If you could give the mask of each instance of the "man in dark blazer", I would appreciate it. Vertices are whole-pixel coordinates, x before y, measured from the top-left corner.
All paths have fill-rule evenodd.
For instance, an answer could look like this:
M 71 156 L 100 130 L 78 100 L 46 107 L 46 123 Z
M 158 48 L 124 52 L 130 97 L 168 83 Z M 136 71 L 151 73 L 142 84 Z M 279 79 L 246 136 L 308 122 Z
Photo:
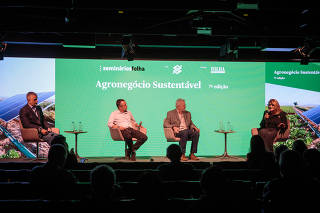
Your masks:
M 34 128 L 38 129 L 39 137 L 50 144 L 53 138 L 58 135 L 59 131 L 57 128 L 50 128 L 47 122 L 45 121 L 41 107 L 37 105 L 38 101 L 38 98 L 36 93 L 32 92 L 28 92 L 26 96 L 27 100 L 28 103 L 22 108 L 20 110 L 19 114 L 22 125 L 25 128 Z
M 167 112 L 167 116 L 164 122 L 164 128 L 172 128 L 175 135 L 175 136 L 180 138 L 179 144 L 181 148 L 182 152 L 181 160 L 184 161 L 188 160 L 185 155 L 186 149 L 186 144 L 188 139 L 192 141 L 191 149 L 189 157 L 192 160 L 200 160 L 194 155 L 197 151 L 200 130 L 195 126 L 191 119 L 191 114 L 190 112 L 185 110 L 186 107 L 185 102 L 183 99 L 178 99 L 176 102 L 176 109 Z

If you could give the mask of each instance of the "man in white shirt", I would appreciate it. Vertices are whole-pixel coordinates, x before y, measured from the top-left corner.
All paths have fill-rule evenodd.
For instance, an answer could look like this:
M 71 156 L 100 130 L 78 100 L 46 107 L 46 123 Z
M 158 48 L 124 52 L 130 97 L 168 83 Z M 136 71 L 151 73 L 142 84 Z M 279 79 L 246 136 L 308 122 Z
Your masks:
M 134 161 L 135 161 L 136 152 L 139 148 L 148 138 L 145 134 L 140 131 L 135 129 L 140 127 L 140 125 L 136 123 L 136 122 L 131 112 L 127 110 L 127 106 L 126 101 L 122 99 L 117 99 L 116 103 L 118 110 L 112 112 L 109 118 L 108 122 L 108 126 L 111 128 L 118 128 L 121 132 L 129 149 L 126 153 L 126 159 L 130 159 Z M 136 138 L 137 142 L 133 145 L 133 143 L 132 138 Z

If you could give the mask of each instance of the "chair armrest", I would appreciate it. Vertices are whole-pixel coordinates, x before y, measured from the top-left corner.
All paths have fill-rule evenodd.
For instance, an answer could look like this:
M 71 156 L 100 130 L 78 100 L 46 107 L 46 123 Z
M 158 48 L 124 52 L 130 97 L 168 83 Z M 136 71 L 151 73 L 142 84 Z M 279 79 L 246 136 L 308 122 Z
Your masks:
M 147 132 L 147 129 L 145 127 L 141 126 L 139 131 L 145 134 L 146 136 Z
M 22 129 L 21 130 L 21 134 L 24 141 L 41 141 L 41 139 L 39 137 L 38 130 L 35 128 L 24 128 Z
M 60 134 L 60 130 L 57 128 L 51 128 L 53 133 Z
M 132 128 L 141 132 L 145 134 L 146 136 L 147 130 L 147 129 L 141 125 L 139 129 L 138 126 L 137 127 L 135 122 L 132 122 Z
M 258 128 L 252 128 L 251 131 L 252 136 L 257 135 L 258 135 Z
M 111 138 L 115 141 L 124 141 L 124 139 L 120 130 L 121 129 L 115 128 L 111 128 L 109 127 L 110 132 L 111 136 Z
M 164 128 L 164 133 L 166 138 L 168 142 L 175 142 L 180 140 L 180 138 L 175 137 L 174 133 L 172 129 L 173 128 Z

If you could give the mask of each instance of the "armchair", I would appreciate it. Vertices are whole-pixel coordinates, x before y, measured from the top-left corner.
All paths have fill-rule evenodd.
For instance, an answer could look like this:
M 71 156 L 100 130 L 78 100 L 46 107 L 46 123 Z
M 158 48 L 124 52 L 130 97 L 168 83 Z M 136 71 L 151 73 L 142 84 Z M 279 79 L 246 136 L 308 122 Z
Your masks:
M 109 127 L 111 138 L 115 141 L 125 141 L 123 136 L 119 128 L 111 128 Z M 135 127 L 133 128 L 140 131 L 145 134 L 147 134 L 147 129 L 142 126 L 139 129 Z M 127 153 L 128 149 L 127 145 L 125 143 L 125 153 Z M 132 138 L 133 141 L 137 141 L 137 139 L 136 138 Z
M 37 160 L 39 157 L 39 143 L 42 142 L 46 142 L 40 138 L 38 132 L 39 131 L 35 128 L 24 128 L 22 124 L 20 118 L 19 120 L 19 124 L 22 137 L 24 141 L 24 142 L 29 143 L 36 143 L 36 156 Z

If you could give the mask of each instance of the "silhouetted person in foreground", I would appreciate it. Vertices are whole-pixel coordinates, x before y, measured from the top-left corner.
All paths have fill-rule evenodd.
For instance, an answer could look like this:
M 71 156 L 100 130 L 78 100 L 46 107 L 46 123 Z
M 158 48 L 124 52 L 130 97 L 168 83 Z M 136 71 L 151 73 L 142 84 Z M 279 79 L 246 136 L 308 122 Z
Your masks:
M 316 178 L 319 182 L 320 178 L 320 154 L 319 150 L 315 149 L 306 149 L 303 154 L 303 158 L 306 168 L 307 171 L 311 178 Z
M 76 169 L 78 164 L 77 158 L 73 150 L 73 147 L 69 152 L 69 148 L 68 145 L 66 141 L 66 138 L 62 135 L 58 135 L 51 141 L 51 145 L 57 144 L 61 144 L 61 145 L 65 146 L 65 147 L 67 151 L 67 156 L 64 168 L 69 169 Z
M 221 169 L 215 166 L 211 166 L 203 171 L 200 179 L 201 195 L 200 199 L 195 203 L 188 212 L 208 212 L 209 209 L 211 213 L 212 212 L 221 212 L 219 211 L 228 212 L 253 212 L 251 205 L 253 205 L 251 198 L 247 197 L 247 194 L 235 184 L 227 178 Z
M 90 193 L 86 194 L 81 201 L 81 206 L 80 204 L 81 211 L 85 209 L 102 212 L 122 212 L 128 206 L 124 206 L 119 202 L 120 200 L 118 195 L 120 188 L 116 181 L 116 174 L 114 170 L 111 166 L 104 164 L 95 167 L 91 170 L 90 175 L 90 189 L 91 189 Z
M 255 135 L 251 137 L 250 144 L 250 151 L 247 155 L 247 161 L 249 170 L 250 169 L 259 169 L 263 170 L 263 174 L 264 178 L 267 178 L 274 177 L 276 172 L 276 167 L 274 161 L 274 155 L 272 152 L 268 152 L 266 151 L 264 142 L 261 136 L 257 135 Z
M 286 145 L 282 144 L 279 145 L 279 146 L 274 149 L 274 158 L 276 170 L 277 174 L 276 177 L 280 177 L 280 170 L 279 166 L 280 156 L 283 151 L 285 151 L 289 149 Z
M 138 182 L 136 195 L 136 199 L 140 201 L 144 201 L 148 200 L 152 201 L 157 200 L 157 201 L 161 200 L 163 201 L 167 199 L 166 194 L 162 180 L 157 173 L 149 171 L 150 172 L 146 171 L 141 176 Z
M 165 186 L 158 174 L 154 172 L 148 171 L 147 171 L 143 173 L 138 182 L 135 194 L 136 203 L 135 201 L 136 208 L 135 211 L 145 213 L 143 212 L 149 213 L 151 209 L 155 208 L 157 213 L 158 212 L 167 212 L 167 195 L 165 190 Z
M 167 150 L 167 154 L 166 154 L 170 161 L 170 163 L 164 164 L 159 166 L 158 168 L 160 177 L 164 180 L 191 180 L 195 179 L 195 172 L 194 168 L 192 164 L 184 163 L 180 162 L 181 156 L 182 156 L 182 152 L 180 146 L 176 144 L 172 144 L 168 146 Z
M 265 186 L 263 195 L 265 206 L 265 212 L 288 212 L 293 211 L 295 212 L 300 211 L 307 212 L 312 210 L 314 206 L 314 203 L 317 203 L 318 197 L 313 195 L 319 194 L 319 182 L 312 179 L 307 175 L 301 155 L 297 152 L 293 150 L 287 150 L 281 153 L 279 162 L 280 170 L 281 177 L 268 182 Z
M 116 183 L 116 176 L 115 172 L 112 167 L 111 167 L 107 165 L 100 165 L 92 169 L 90 173 L 90 180 L 92 195 L 91 193 L 90 207 L 98 209 L 113 210 L 115 210 L 115 203 L 119 199 L 115 196 L 118 189 L 118 187 Z
M 220 199 L 226 199 L 225 195 L 227 195 L 227 191 L 229 190 L 230 182 L 226 177 L 220 168 L 214 167 L 214 166 L 208 168 L 204 170 L 200 179 L 200 185 L 202 193 L 201 199 L 209 198 Z
M 298 139 L 294 141 L 292 145 L 292 150 L 297 151 L 301 156 L 302 157 L 304 151 L 308 149 L 305 143 L 302 139 Z
M 76 184 L 76 179 L 73 174 L 64 168 L 67 156 L 67 151 L 63 145 L 59 144 L 55 144 L 50 147 L 48 155 L 48 161 L 43 165 L 34 167 L 31 173 L 32 177 L 30 182 L 36 186 L 36 188 L 42 197 L 46 199 L 59 199 L 57 200 L 69 198 L 70 193 L 72 193 L 74 189 L 74 185 Z
M 286 145 L 282 144 L 279 145 L 279 146 L 275 148 L 274 153 L 275 163 L 279 165 L 280 157 L 281 153 L 286 150 L 288 150 L 288 147 Z

